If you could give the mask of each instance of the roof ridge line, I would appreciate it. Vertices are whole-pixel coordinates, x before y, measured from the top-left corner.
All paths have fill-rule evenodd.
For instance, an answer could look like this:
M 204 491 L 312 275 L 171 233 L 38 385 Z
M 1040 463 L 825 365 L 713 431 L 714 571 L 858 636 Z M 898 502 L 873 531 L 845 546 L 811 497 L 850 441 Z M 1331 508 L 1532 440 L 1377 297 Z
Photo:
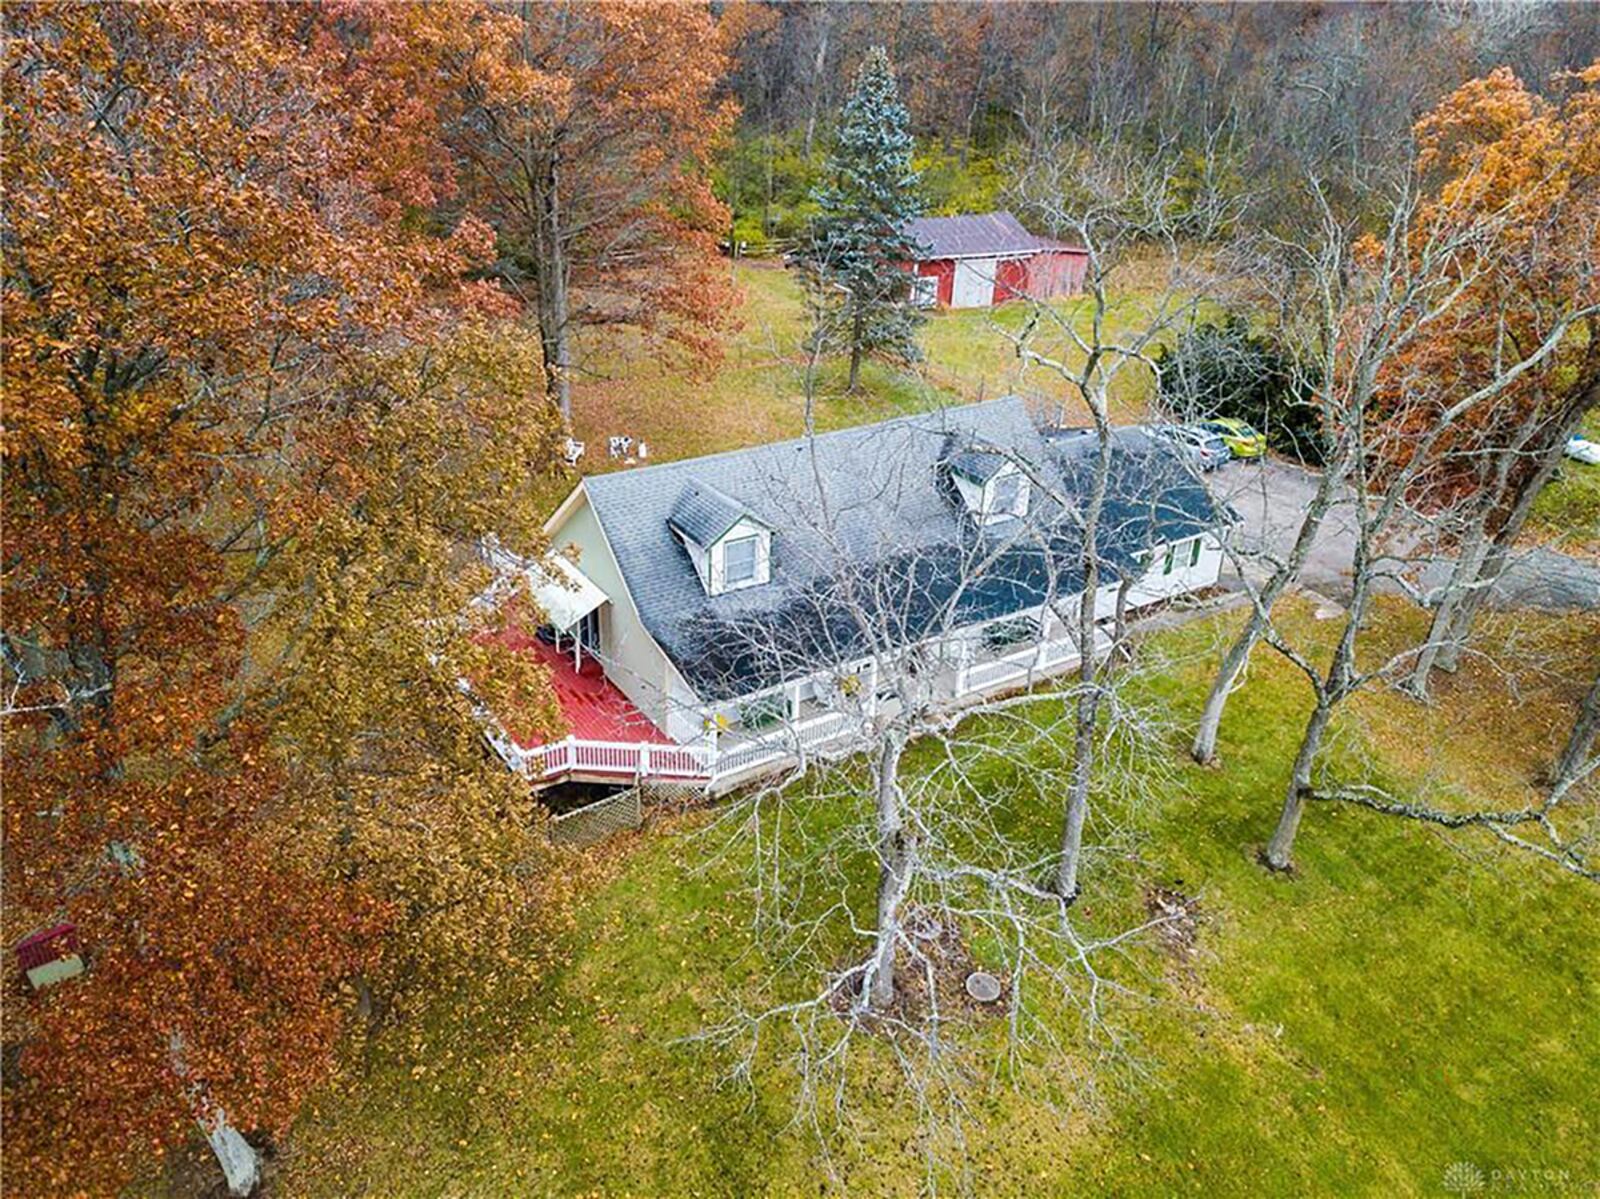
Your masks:
M 853 425 L 818 433 L 720 451 L 695 457 L 657 462 L 645 467 L 604 472 L 580 477 L 580 481 L 587 484 L 603 481 L 613 477 L 636 477 L 658 470 L 683 467 L 696 463 L 707 462 L 761 450 L 774 450 L 811 441 L 818 441 L 931 416 L 982 409 L 1014 401 L 1022 402 L 1024 398 L 1014 392 L 988 400 L 930 409 L 917 413 L 908 413 L 867 424 Z

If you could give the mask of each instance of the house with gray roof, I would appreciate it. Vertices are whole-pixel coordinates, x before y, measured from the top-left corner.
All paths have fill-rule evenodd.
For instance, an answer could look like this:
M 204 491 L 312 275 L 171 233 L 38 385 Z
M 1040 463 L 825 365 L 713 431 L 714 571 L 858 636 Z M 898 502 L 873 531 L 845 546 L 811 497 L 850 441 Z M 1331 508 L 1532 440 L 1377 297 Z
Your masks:
M 893 671 L 913 668 L 951 704 L 1027 684 L 1078 664 L 1080 635 L 1074 626 L 1083 584 L 1083 510 L 1097 445 L 1094 436 L 1039 429 L 1020 399 L 1011 397 L 721 454 L 586 477 L 546 524 L 552 555 L 525 575 L 546 624 L 538 637 L 573 732 L 520 745 L 511 757 L 537 781 L 648 773 L 724 784 L 843 735 L 872 708 Z M 1128 429 L 1118 433 L 1097 545 L 1103 615 L 1139 608 L 1217 582 L 1226 516 L 1172 446 Z
M 923 249 L 911 267 L 917 277 L 915 298 L 924 306 L 954 308 L 988 307 L 1023 297 L 1043 300 L 1081 292 L 1088 265 L 1088 252 L 1080 246 L 1029 232 L 1011 212 L 1001 211 L 982 214 L 918 218 L 910 222 L 906 231 Z

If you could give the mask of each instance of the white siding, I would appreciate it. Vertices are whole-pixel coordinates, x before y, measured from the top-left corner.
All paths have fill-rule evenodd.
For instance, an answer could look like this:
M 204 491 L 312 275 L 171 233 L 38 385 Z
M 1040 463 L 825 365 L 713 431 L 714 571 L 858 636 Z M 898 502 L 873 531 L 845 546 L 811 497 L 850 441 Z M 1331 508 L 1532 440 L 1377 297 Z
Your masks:
M 697 696 L 671 662 L 666 662 L 667 708 L 665 721 L 661 726 L 670 739 L 681 744 L 690 743 L 705 738 L 704 713 Z
M 1026 514 L 1031 496 L 1031 483 L 1016 466 L 1008 463 L 981 486 L 958 472 L 952 471 L 951 476 L 966 507 L 986 524 L 996 521 Z M 1016 501 L 1010 508 L 1003 511 L 997 507 L 997 484 L 1005 478 L 1018 478 Z
M 710 594 L 720 594 L 727 589 L 725 580 L 724 551 L 728 542 L 747 537 L 757 537 L 756 573 L 754 581 L 740 584 L 739 588 L 761 585 L 770 580 L 770 532 L 762 526 L 741 520 L 719 539 L 710 549 Z
M 951 475 L 960 494 L 969 511 L 977 513 L 982 511 L 984 491 L 982 487 L 959 473 L 952 471 Z
M 1215 585 L 1219 579 L 1225 556 L 1218 538 L 1210 533 L 1199 535 L 1200 549 L 1198 561 L 1190 563 L 1192 539 L 1157 549 L 1144 575 L 1129 592 L 1128 603 L 1129 610 Z M 1174 550 L 1172 571 L 1168 574 L 1164 569 L 1168 548 Z
M 1014 516 L 1022 516 L 1027 513 L 1031 491 L 1031 484 L 1015 465 L 1007 464 L 985 484 L 983 496 L 983 509 L 986 521 L 999 520 Z M 1017 478 L 1017 490 L 1014 501 L 1008 507 L 1002 507 L 999 502 L 999 487 L 1002 481 L 1012 478 Z

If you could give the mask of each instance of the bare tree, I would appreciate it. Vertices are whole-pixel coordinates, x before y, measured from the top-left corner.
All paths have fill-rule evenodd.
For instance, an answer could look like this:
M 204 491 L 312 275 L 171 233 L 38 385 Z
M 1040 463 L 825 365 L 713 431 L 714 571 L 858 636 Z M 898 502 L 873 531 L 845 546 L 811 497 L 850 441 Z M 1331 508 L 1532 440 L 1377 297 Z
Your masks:
M 1434 668 L 1454 671 L 1484 602 L 1510 565 L 1515 546 L 1538 497 L 1557 472 L 1568 437 L 1600 402 L 1600 375 L 1590 375 L 1573 388 L 1568 402 L 1552 414 L 1535 408 L 1510 443 L 1493 452 L 1486 465 L 1492 473 L 1473 506 L 1472 518 L 1453 556 L 1450 575 L 1436 597 L 1430 630 L 1408 684 L 1419 697 L 1426 695 Z
M 1357 448 L 1351 435 L 1357 426 L 1343 417 L 1347 405 L 1364 406 L 1370 399 L 1374 376 L 1372 371 L 1357 372 L 1355 389 L 1342 392 L 1321 383 L 1334 375 L 1331 359 L 1338 341 L 1339 326 L 1348 303 L 1344 288 L 1351 236 L 1338 222 L 1319 185 L 1310 185 L 1321 214 L 1321 236 L 1305 244 L 1294 245 L 1278 241 L 1274 247 L 1287 266 L 1281 278 L 1306 280 L 1304 302 L 1297 310 L 1306 313 L 1307 328 L 1291 323 L 1288 335 L 1292 341 L 1320 349 L 1297 367 L 1319 398 L 1323 431 L 1322 466 L 1314 493 L 1302 514 L 1294 540 L 1284 555 L 1276 556 L 1269 545 L 1251 547 L 1253 562 L 1239 561 L 1239 576 L 1250 599 L 1251 611 L 1244 627 L 1225 653 L 1205 702 L 1191 749 L 1192 758 L 1205 765 L 1214 761 L 1222 716 L 1255 647 L 1267 633 L 1275 604 L 1297 581 L 1332 509 L 1347 498 L 1349 477 Z M 1267 576 L 1258 585 L 1249 567 L 1270 566 Z
M 1087 413 L 1097 445 L 1092 477 L 1074 504 L 1081 520 L 1083 585 L 1077 628 L 1093 628 L 1102 570 L 1102 520 L 1113 455 L 1112 389 L 1152 377 L 1156 351 L 1173 331 L 1192 322 L 1201 302 L 1204 277 L 1193 251 L 1181 238 L 1196 212 L 1206 212 L 1208 226 L 1223 225 L 1232 202 L 1215 193 L 1180 217 L 1170 200 L 1177 155 L 1170 150 L 1153 154 L 1133 153 L 1113 143 L 1094 147 L 1058 143 L 1035 156 L 1016 189 L 1027 210 L 1057 235 L 1075 238 L 1088 252 L 1084 303 L 1064 307 L 1033 301 L 1025 324 L 1012 337 L 1019 358 L 1057 378 Z M 1077 897 L 1083 833 L 1095 765 L 1093 752 L 1111 654 L 1100 657 L 1091 639 L 1080 646 L 1082 687 L 1077 706 L 1071 782 L 1062 820 L 1061 851 L 1053 888 L 1068 903 Z M 1154 297 L 1136 306 L 1116 295 L 1114 276 L 1136 250 L 1155 255 L 1164 269 L 1163 285 Z
M 1594 773 L 1600 765 L 1592 754 L 1600 728 L 1600 672 L 1596 677 L 1581 702 L 1573 726 L 1551 773 L 1551 791 L 1553 795 L 1563 794 L 1571 790 L 1584 778 Z
M 800 1117 L 820 1128 L 848 1118 L 848 1062 L 865 1043 L 887 1050 L 900 1065 L 922 1120 L 933 1170 L 958 1143 L 967 1091 L 976 1074 L 964 1023 L 1003 1012 L 1007 1030 L 1004 1064 L 1017 1080 L 1062 1069 L 1061 1008 L 1079 1013 L 1095 1046 L 1118 1058 L 1123 1035 L 1105 1005 L 1119 990 L 1097 962 L 1182 914 L 1162 913 L 1109 937 L 1086 937 L 1053 886 L 1058 858 L 1021 813 L 1050 810 L 1077 767 L 1059 750 L 1080 728 L 1075 715 L 1085 684 L 1070 672 L 1089 643 L 1101 663 L 1129 606 L 1151 601 L 1139 584 L 1169 538 L 1209 535 L 1209 496 L 1160 445 L 1118 440 L 1103 482 L 1098 598 L 1083 629 L 1083 490 L 1096 475 L 1097 437 L 1041 438 L 1024 419 L 1007 438 L 972 434 L 959 411 L 879 427 L 842 461 L 821 436 L 777 453 L 764 483 L 769 510 L 783 513 L 786 590 L 777 600 L 704 615 L 691 642 L 700 668 L 728 681 L 716 701 L 720 761 L 736 763 L 789 756 L 792 766 L 737 795 L 708 833 L 720 847 L 749 846 L 763 953 L 774 963 L 770 977 L 699 1038 L 733 1051 L 736 1074 L 750 1073 L 778 1047 L 799 1080 Z M 1164 713 L 1137 699 L 1139 670 L 1129 663 L 1094 680 L 1104 718 L 1092 729 L 1096 787 L 1120 806 L 1138 804 L 1167 778 Z M 967 996 L 967 977 L 980 968 L 999 978 L 1005 996 L 994 1009 Z M 975 504 L 957 473 L 1014 480 Z M 1071 1076 L 1073 1089 L 1092 1086 L 1093 1078 Z
M 1481 272 L 1492 268 L 1495 219 L 1430 222 L 1418 229 L 1414 192 L 1408 187 L 1396 197 L 1381 253 L 1368 271 L 1338 253 L 1339 287 L 1325 278 L 1320 289 L 1327 297 L 1322 385 L 1339 423 L 1334 435 L 1346 445 L 1355 532 L 1349 605 L 1328 665 L 1322 669 L 1283 639 L 1264 610 L 1257 608 L 1263 637 L 1304 672 L 1316 698 L 1298 749 L 1279 821 L 1263 857 L 1271 869 L 1289 869 L 1294 839 L 1307 798 L 1314 794 L 1312 771 L 1336 708 L 1369 682 L 1392 679 L 1415 660 L 1415 647 L 1368 670 L 1357 666 L 1357 639 L 1376 591 L 1397 586 L 1406 560 L 1408 501 L 1428 470 L 1438 468 L 1454 430 L 1556 350 L 1574 324 L 1590 315 L 1588 309 L 1571 310 L 1550 326 L 1543 341 L 1526 354 L 1504 362 L 1484 383 L 1458 398 L 1439 395 L 1439 382 L 1405 368 L 1404 352 L 1450 314 Z M 1381 390 L 1392 404 L 1381 421 L 1372 407 Z

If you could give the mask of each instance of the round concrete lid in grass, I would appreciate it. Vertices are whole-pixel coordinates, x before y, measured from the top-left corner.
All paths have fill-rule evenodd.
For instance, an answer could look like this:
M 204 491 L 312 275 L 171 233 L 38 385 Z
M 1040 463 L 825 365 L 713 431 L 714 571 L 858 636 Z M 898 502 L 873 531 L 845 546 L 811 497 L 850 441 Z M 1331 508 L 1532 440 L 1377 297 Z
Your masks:
M 1000 980 L 992 974 L 982 971 L 976 971 L 966 976 L 965 989 L 971 998 L 981 1003 L 993 1003 L 1001 997 L 1002 987 Z

